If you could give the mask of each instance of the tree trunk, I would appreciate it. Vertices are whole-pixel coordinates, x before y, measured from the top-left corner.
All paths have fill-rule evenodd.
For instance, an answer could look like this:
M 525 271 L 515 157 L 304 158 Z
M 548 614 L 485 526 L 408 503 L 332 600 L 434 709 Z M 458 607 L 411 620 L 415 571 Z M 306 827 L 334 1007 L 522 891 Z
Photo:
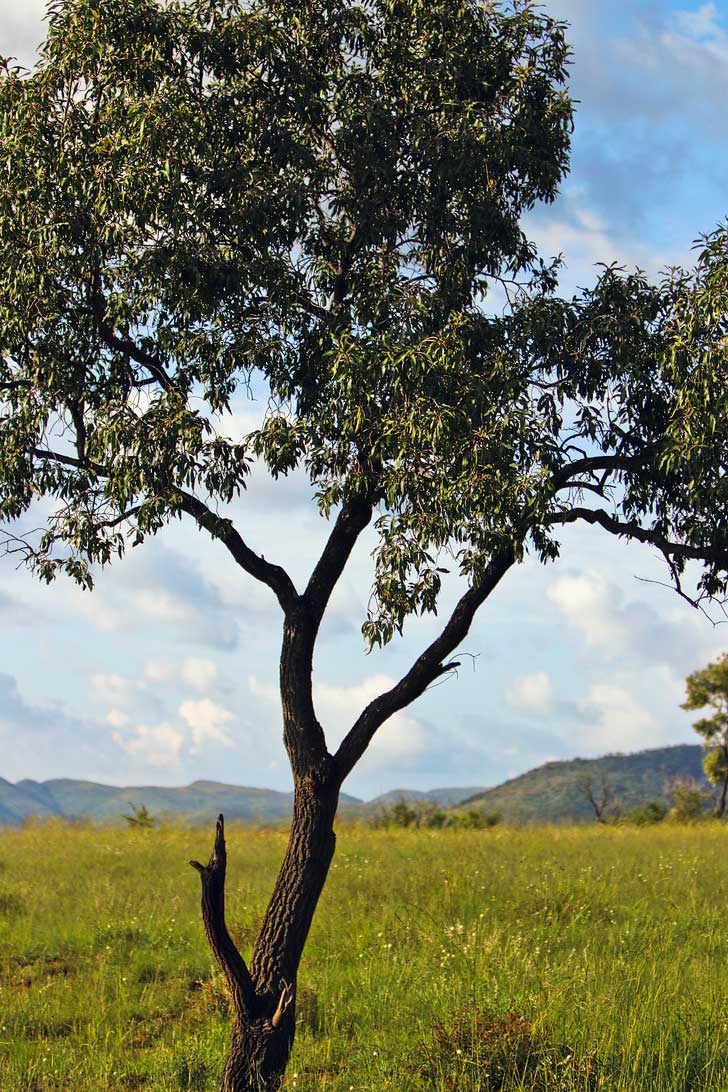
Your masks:
M 224 921 L 224 887 L 226 862 L 223 817 L 218 818 L 214 852 L 207 866 L 189 862 L 200 872 L 202 883 L 202 916 L 210 946 L 229 984 L 235 1019 L 231 1048 L 220 1086 L 220 1092 L 277 1092 L 294 1042 L 296 983 L 299 964 L 317 902 L 327 877 L 335 846 L 333 823 L 338 801 L 338 783 L 330 761 L 296 778 L 293 817 L 288 845 L 248 969 L 229 935 Z
M 725 747 L 724 749 L 724 760 L 726 767 L 723 777 L 716 812 L 718 817 L 723 817 L 725 813 L 728 793 L 728 756 L 725 755 Z

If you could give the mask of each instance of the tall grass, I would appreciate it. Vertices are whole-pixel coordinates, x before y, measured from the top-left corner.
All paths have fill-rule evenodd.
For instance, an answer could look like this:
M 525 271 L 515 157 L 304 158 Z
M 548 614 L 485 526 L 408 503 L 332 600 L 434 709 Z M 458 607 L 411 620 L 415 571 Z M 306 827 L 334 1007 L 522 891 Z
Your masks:
M 487 1092 L 496 1089 L 547 1092 L 728 1092 L 728 828 L 711 823 L 688 828 L 674 826 L 480 831 L 340 830 L 338 849 L 301 968 L 298 1036 L 286 1087 L 297 1090 Z M 73 827 L 50 823 L 0 834 L 0 1088 L 3 1092 L 214 1091 L 230 1033 L 223 984 L 211 965 L 199 918 L 199 881 L 185 861 L 208 856 L 212 832 L 169 827 L 151 831 Z M 243 952 L 248 954 L 286 842 L 283 832 L 255 832 L 228 830 L 228 918 Z

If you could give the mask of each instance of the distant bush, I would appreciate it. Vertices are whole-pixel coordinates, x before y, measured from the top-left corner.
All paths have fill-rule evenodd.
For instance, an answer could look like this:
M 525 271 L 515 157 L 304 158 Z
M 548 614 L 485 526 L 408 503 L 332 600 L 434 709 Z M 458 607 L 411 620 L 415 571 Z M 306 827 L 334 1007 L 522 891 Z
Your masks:
M 402 800 L 393 805 L 390 814 L 390 825 L 401 827 L 408 827 L 414 825 L 419 825 L 419 816 L 418 811 Z
M 158 823 L 158 819 L 150 813 L 144 804 L 138 805 L 128 802 L 131 809 L 131 814 L 124 814 L 123 817 L 130 826 L 139 829 L 151 829 Z
M 441 829 L 446 828 L 469 829 L 486 829 L 497 825 L 501 819 L 501 814 L 496 811 L 490 813 L 474 808 L 463 811 L 446 811 L 436 805 L 428 803 L 422 804 L 401 800 L 390 807 L 378 813 L 371 821 L 370 825 L 376 828 L 396 827 L 401 828 Z
M 520 1013 L 511 1012 L 501 1015 L 474 1009 L 467 1009 L 458 1013 L 450 1024 L 439 1022 L 434 1025 L 430 1038 L 421 1042 L 414 1050 L 409 1068 L 421 1079 L 424 1088 L 435 1088 L 453 1092 L 495 1092 L 516 1086 L 539 1092 L 578 1087 L 584 1091 L 603 1087 L 593 1054 L 579 1057 L 567 1046 L 550 1042 L 544 1030 L 537 1028 Z
M 675 785 L 672 791 L 672 804 L 667 813 L 667 818 L 673 821 L 687 823 L 703 821 L 708 818 L 706 806 L 711 799 L 711 795 L 703 791 L 694 783 L 683 782 Z
M 489 812 L 485 812 L 479 809 L 473 808 L 463 812 L 456 812 L 452 814 L 450 825 L 467 829 L 485 829 L 496 826 L 501 820 L 501 813 L 497 811 Z
M 628 821 L 636 825 L 641 826 L 652 825 L 662 821 L 666 816 L 668 809 L 666 804 L 660 799 L 655 798 L 646 801 L 637 806 L 630 811 L 628 815 Z
M 701 822 L 708 817 L 705 807 L 706 801 L 712 798 L 708 793 L 702 793 L 699 788 L 692 788 L 684 787 L 678 788 L 672 798 L 672 806 L 667 813 L 667 818 L 677 822 Z

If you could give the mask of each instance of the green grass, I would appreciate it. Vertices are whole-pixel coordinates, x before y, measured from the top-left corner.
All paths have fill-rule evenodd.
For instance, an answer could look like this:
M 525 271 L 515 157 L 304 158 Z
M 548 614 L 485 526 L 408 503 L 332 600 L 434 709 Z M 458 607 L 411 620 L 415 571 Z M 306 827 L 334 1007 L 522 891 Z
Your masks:
M 540 829 L 457 832 L 340 830 L 338 850 L 301 968 L 298 1037 L 286 1084 L 287 1090 L 489 1092 L 494 1089 L 577 1092 L 600 1088 L 612 1092 L 728 1092 L 727 877 L 728 828 L 708 822 L 696 827 Z M 222 983 L 213 971 L 199 920 L 198 879 L 185 861 L 208 856 L 212 833 L 173 827 L 149 832 L 72 827 L 51 823 L 0 834 L 0 1088 L 3 1092 L 214 1091 L 230 1033 Z M 248 952 L 284 847 L 283 833 L 228 830 L 228 918 L 244 953 Z

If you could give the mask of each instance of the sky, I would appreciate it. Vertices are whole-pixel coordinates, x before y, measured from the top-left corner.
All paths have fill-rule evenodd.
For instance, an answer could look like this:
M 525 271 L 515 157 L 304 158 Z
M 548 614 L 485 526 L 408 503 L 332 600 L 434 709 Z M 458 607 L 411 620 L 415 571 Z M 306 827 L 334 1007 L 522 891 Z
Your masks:
M 280 612 L 273 595 L 239 571 L 222 547 L 180 523 L 100 574 L 91 594 L 62 579 L 47 588 L 6 557 L 0 558 L 0 776 L 8 779 L 70 777 L 120 784 L 183 784 L 202 778 L 285 790 L 291 783 L 282 741 L 277 683 Z M 661 563 L 647 547 L 617 541 L 598 529 L 574 526 L 564 530 L 560 560 L 545 567 L 530 559 L 509 574 L 482 610 L 460 652 L 462 668 L 385 725 L 344 788 L 365 799 L 390 789 L 493 785 L 549 760 L 698 741 L 682 709 L 685 676 L 728 648 L 728 626 L 714 625 L 658 582 L 666 579 Z M 553 0 L 544 7 L 569 23 L 573 55 L 571 90 L 578 103 L 570 174 L 556 204 L 533 211 L 526 227 L 545 255 L 564 253 L 563 292 L 594 283 L 596 263 L 615 261 L 656 274 L 671 264 L 690 265 L 693 241 L 728 215 L 728 0 L 704 4 L 675 0 Z M 435 634 L 438 619 L 413 619 L 401 640 L 367 657 L 360 631 L 369 591 L 373 537 L 364 535 L 332 603 L 315 660 L 315 699 L 331 747 L 343 736 L 365 703 L 400 676 Z M 304 581 L 328 528 L 312 506 L 306 482 L 296 475 L 280 484 L 256 469 L 247 493 L 234 512 L 251 546 Z M 30 64 L 42 33 L 43 2 L 0 0 L 0 53 Z M 239 400 L 228 426 L 242 429 L 256 407 Z M 449 588 L 440 618 L 453 598 Z

